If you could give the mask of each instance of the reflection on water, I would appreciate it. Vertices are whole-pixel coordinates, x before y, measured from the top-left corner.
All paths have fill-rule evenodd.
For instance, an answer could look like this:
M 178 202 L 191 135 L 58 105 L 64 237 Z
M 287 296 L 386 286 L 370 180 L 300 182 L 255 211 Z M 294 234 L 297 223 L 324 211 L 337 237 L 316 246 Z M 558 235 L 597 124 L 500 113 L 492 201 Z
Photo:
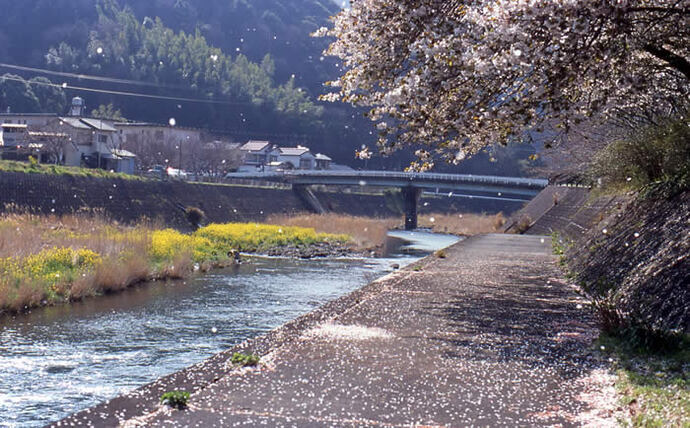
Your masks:
M 404 265 L 416 260 L 414 256 L 404 255 L 393 258 L 366 260 L 294 260 L 275 258 L 250 258 L 242 265 L 185 281 L 156 283 L 117 294 L 75 304 L 43 309 L 32 313 L 0 321 L 0 426 L 41 426 L 207 358 L 211 355 L 278 326 L 329 301 L 362 286 L 389 270 L 392 263 Z M 435 245 L 447 246 L 449 241 L 440 240 Z

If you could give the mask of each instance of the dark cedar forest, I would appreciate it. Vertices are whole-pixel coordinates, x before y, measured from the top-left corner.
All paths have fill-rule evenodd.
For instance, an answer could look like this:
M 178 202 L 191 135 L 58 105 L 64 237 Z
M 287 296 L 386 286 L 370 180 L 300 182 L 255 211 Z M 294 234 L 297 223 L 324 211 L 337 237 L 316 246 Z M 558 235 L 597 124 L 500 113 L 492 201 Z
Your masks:
M 121 0 L 0 0 L 4 24 L 0 30 L 0 107 L 3 111 L 10 107 L 13 112 L 65 112 L 72 96 L 83 96 L 92 115 L 164 123 L 174 116 L 178 125 L 203 128 L 223 132 L 237 141 L 268 139 L 280 144 L 304 144 L 316 151 L 326 153 L 340 163 L 363 168 L 363 162 L 354 159 L 354 152 L 363 144 L 371 145 L 375 140 L 375 129 L 360 111 L 347 105 L 318 102 L 325 81 L 335 79 L 340 66 L 335 59 L 322 56 L 329 40 L 310 37 L 310 33 L 328 23 L 328 17 L 338 12 L 341 7 L 329 0 L 160 0 L 141 1 Z M 447 171 L 509 175 L 521 175 L 526 159 L 532 152 L 529 147 L 515 147 L 480 155 L 461 166 L 441 167 Z M 403 168 L 410 159 L 404 152 L 387 159 L 376 158 L 369 161 L 368 167 Z M 111 94 L 113 90 L 178 98 L 209 100 L 205 102 L 152 99 Z M 92 79 L 20 69 L 13 66 L 37 68 L 55 72 L 100 77 Z M 98 89 L 106 92 L 75 91 L 72 86 Z M 137 82 L 119 82 L 112 79 L 132 80 Z

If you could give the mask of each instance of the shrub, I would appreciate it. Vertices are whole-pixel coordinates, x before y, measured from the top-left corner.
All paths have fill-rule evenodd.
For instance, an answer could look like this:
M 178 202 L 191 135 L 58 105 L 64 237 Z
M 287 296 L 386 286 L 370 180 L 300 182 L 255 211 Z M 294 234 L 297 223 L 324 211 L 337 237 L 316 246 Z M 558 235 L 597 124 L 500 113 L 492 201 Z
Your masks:
M 191 393 L 179 390 L 174 391 L 170 391 L 162 394 L 160 401 L 163 404 L 181 410 L 185 408 Z
M 257 356 L 252 354 L 234 353 L 231 359 L 231 363 L 236 366 L 244 367 L 249 366 L 255 366 L 259 364 L 260 358 Z
M 185 208 L 185 215 L 187 220 L 195 231 L 197 229 L 200 227 L 201 223 L 205 217 L 205 214 L 200 208 L 190 206 Z
M 532 219 L 528 216 L 527 215 L 523 215 L 516 223 L 514 227 L 515 229 L 515 233 L 518 234 L 522 234 L 527 231 L 531 227 L 532 223 Z
M 686 118 L 677 119 L 666 119 L 657 124 L 648 126 L 610 144 L 595 157 L 591 170 L 594 180 L 601 179 L 607 187 L 641 187 L 649 183 L 661 180 L 665 178 L 677 176 L 688 170 L 690 163 L 690 119 Z
M 447 256 L 446 252 L 442 249 L 435 252 L 436 257 L 439 258 L 443 259 L 447 257 Z

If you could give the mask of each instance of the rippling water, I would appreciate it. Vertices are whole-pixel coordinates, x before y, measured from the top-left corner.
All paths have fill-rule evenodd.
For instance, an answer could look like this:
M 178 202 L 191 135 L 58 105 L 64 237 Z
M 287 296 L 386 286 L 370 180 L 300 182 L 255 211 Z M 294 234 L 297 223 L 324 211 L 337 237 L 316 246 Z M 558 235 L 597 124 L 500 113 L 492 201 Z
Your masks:
M 407 254 L 392 258 L 368 260 L 295 260 L 275 258 L 252 258 L 236 268 L 217 271 L 191 280 L 151 284 L 114 295 L 66 306 L 42 309 L 29 314 L 0 321 L 0 426 L 13 427 L 41 426 L 103 401 L 209 357 L 246 339 L 263 333 L 367 283 L 388 271 L 393 263 L 404 265 L 417 259 L 421 251 L 431 251 L 451 244 L 456 238 L 416 233 L 403 233 L 399 238 L 418 240 Z

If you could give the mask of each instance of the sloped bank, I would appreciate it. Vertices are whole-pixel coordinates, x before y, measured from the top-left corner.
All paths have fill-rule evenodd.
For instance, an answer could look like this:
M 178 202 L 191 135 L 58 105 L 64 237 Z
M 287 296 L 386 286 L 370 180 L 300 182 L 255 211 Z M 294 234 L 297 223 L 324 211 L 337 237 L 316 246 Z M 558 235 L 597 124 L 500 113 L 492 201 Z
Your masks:
M 564 252 L 562 261 L 572 276 L 597 305 L 604 324 L 604 329 L 616 330 L 632 325 L 662 332 L 690 332 L 690 201 L 690 192 L 684 191 L 669 197 L 651 187 L 642 194 L 597 195 L 584 187 L 550 186 L 506 223 L 505 231 L 529 234 L 553 234 L 558 252 Z
M 686 191 L 672 197 L 636 195 L 589 230 L 566 251 L 565 256 L 570 270 L 584 288 L 599 303 L 603 315 L 612 318 L 604 321 L 627 325 L 631 324 L 658 331 L 690 333 L 690 191 Z

